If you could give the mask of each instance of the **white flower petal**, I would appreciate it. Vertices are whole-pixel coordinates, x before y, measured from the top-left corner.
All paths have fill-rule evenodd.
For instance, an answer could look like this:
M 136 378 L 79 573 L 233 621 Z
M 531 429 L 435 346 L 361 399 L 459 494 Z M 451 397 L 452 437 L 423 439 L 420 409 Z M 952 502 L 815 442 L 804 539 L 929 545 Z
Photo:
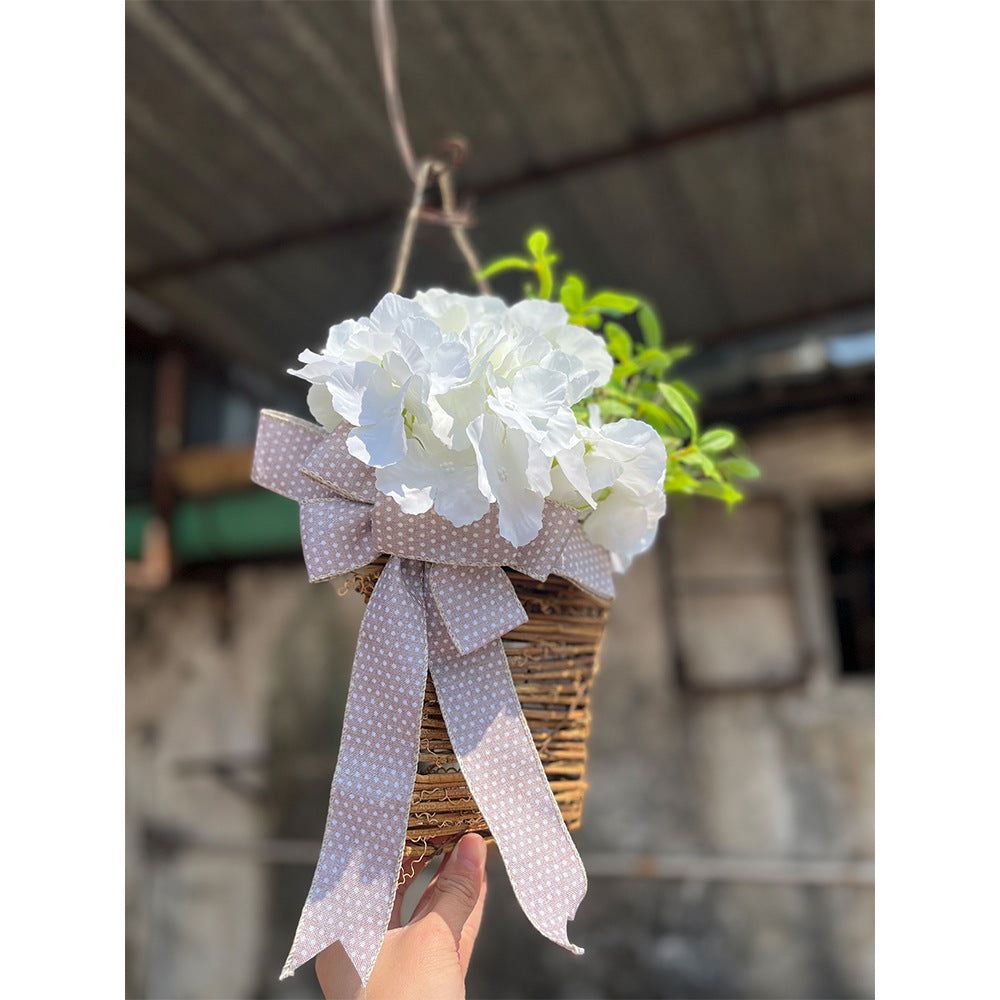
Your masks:
M 550 331 L 547 336 L 551 344 L 569 356 L 577 358 L 585 369 L 593 373 L 593 388 L 605 385 L 611 377 L 614 365 L 614 360 L 608 351 L 606 343 L 602 337 L 583 327 L 572 325 L 565 325 Z
M 585 532 L 591 540 L 604 547 L 611 553 L 613 566 L 617 572 L 623 572 L 634 556 L 651 545 L 655 537 L 658 522 L 665 510 L 666 502 L 662 490 L 641 497 L 627 489 L 615 486 L 583 523 Z
M 326 346 L 322 354 L 338 362 L 379 361 L 392 344 L 392 334 L 381 331 L 366 318 L 359 321 L 349 320 L 330 328 Z
M 399 386 L 387 370 L 375 366 L 371 366 L 362 395 L 362 401 L 357 420 L 350 421 L 362 425 L 370 425 L 385 421 L 393 421 L 398 417 L 403 407 L 410 376 Z M 357 368 L 361 370 L 363 363 L 359 363 Z
M 452 388 L 470 377 L 470 360 L 464 346 L 456 342 L 441 344 L 434 352 L 430 360 L 429 380 L 430 392 L 436 395 L 448 392 Z
M 588 452 L 585 456 L 585 463 L 591 488 L 595 494 L 611 487 L 621 476 L 624 470 L 624 463 L 613 458 L 596 452 Z
M 380 369 L 370 362 L 360 362 L 353 364 L 342 364 L 331 370 L 324 381 L 331 398 L 334 409 L 348 422 L 356 425 L 361 422 L 361 410 L 367 386 L 374 372 Z
M 392 293 L 386 293 L 373 311 L 370 318 L 372 323 L 377 329 L 390 333 L 396 332 L 407 318 L 422 317 L 426 315 L 419 303 Z
M 444 394 L 434 397 L 430 402 L 433 433 L 444 443 L 455 450 L 469 449 L 470 444 L 467 429 L 474 419 L 484 413 L 486 402 L 486 392 L 480 384 L 470 383 L 453 388 Z
M 583 442 L 579 441 L 569 448 L 561 450 L 555 457 L 557 465 L 552 471 L 553 490 L 550 498 L 578 509 L 587 506 L 596 507 L 586 464 L 584 459 L 585 447 Z
M 620 483 L 639 493 L 644 493 L 662 489 L 665 471 L 666 457 L 665 447 L 657 432 L 649 425 L 640 420 L 624 419 L 603 426 L 600 433 L 605 440 L 622 446 L 620 450 L 633 449 L 633 455 L 625 462 Z
M 495 385 L 494 396 L 487 401 L 491 411 L 501 417 L 508 427 L 519 429 L 540 446 L 545 454 L 551 456 L 570 445 L 575 438 L 577 425 L 575 417 L 566 403 L 567 382 L 564 373 L 533 367 L 520 369 L 513 377 L 510 386 Z
M 455 335 L 467 330 L 469 326 L 491 316 L 498 318 L 505 314 L 507 307 L 503 300 L 492 296 L 472 296 L 444 291 L 438 287 L 415 293 L 415 300 L 438 325 L 443 333 Z
M 478 481 L 481 492 L 499 504 L 500 535 L 518 546 L 526 544 L 536 537 L 541 527 L 545 495 L 551 490 L 551 479 L 547 470 L 548 460 L 541 456 L 543 466 L 539 467 L 538 450 L 533 455 L 529 440 L 523 433 L 507 427 L 491 412 L 477 418 L 469 428 L 469 435 L 478 462 Z M 543 473 L 548 482 L 538 482 Z
M 310 412 L 316 421 L 329 431 L 334 430 L 342 421 L 341 416 L 334 410 L 332 399 L 325 383 L 317 383 L 310 386 L 307 396 L 307 403 Z
M 376 486 L 382 492 L 393 497 L 406 513 L 419 513 L 433 506 L 436 511 L 457 526 L 469 525 L 480 519 L 489 510 L 489 501 L 479 492 L 477 463 L 473 451 L 455 452 L 446 447 L 431 434 L 425 441 L 415 437 L 407 441 L 406 454 L 398 463 L 376 470 Z
M 412 439 L 407 441 L 405 454 L 399 461 L 376 470 L 375 478 L 377 489 L 395 500 L 404 512 L 416 514 L 430 510 L 433 504 L 432 487 L 426 477 L 426 463 L 422 461 L 423 448 L 418 441 Z
M 576 439 L 578 426 L 572 410 L 567 406 L 563 406 L 549 419 L 545 426 L 545 435 L 538 444 L 544 454 L 550 457 L 571 446 Z
M 542 299 L 527 299 L 516 304 L 510 308 L 509 315 L 513 321 L 529 329 L 543 334 L 555 328 L 565 326 L 568 321 L 568 315 L 563 305 Z
M 394 419 L 385 419 L 380 422 L 355 428 L 348 435 L 346 443 L 348 450 L 355 458 L 376 469 L 395 463 L 401 460 L 405 454 L 406 448 L 405 426 L 401 415 L 397 414 Z
M 501 535 L 516 546 L 526 545 L 536 537 L 541 529 L 544 506 L 544 498 L 531 490 L 505 490 L 498 499 L 499 509 L 499 530 Z

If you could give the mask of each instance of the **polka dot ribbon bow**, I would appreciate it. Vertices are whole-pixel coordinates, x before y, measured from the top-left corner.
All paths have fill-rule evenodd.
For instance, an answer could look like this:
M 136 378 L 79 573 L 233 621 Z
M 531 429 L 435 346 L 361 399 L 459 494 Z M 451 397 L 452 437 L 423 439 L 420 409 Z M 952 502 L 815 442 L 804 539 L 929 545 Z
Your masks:
M 258 484 L 299 502 L 303 550 L 310 581 L 322 582 L 365 565 L 381 554 L 391 555 L 370 598 L 360 629 L 320 857 L 282 978 L 338 939 L 366 985 L 388 926 L 401 864 L 417 765 L 423 698 L 429 669 L 461 772 L 496 841 L 523 911 L 542 934 L 576 954 L 582 952 L 568 940 L 567 927 L 586 891 L 586 873 L 553 796 L 521 710 L 500 637 L 528 619 L 502 566 L 507 565 L 539 581 L 557 573 L 604 600 L 614 596 L 608 554 L 584 535 L 573 510 L 547 501 L 540 534 L 518 549 L 499 535 L 496 508 L 475 524 L 459 528 L 433 512 L 410 516 L 376 489 L 374 470 L 351 456 L 346 447 L 347 424 L 332 432 L 280 412 L 262 411 L 251 478 Z

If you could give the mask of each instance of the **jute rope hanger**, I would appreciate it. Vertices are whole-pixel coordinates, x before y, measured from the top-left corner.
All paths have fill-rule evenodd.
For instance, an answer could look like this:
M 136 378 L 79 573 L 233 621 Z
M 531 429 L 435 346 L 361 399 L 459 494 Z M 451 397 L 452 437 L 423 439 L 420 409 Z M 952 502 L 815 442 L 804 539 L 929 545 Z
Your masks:
M 471 223 L 470 213 L 457 210 L 452 171 L 464 158 L 469 145 L 463 137 L 451 137 L 447 143 L 447 157 L 428 157 L 418 162 L 409 135 L 397 74 L 397 37 L 388 0 L 373 0 L 373 32 L 375 51 L 382 79 L 390 127 L 405 170 L 415 185 L 397 254 L 395 270 L 390 291 L 398 294 L 401 290 L 412 252 L 417 226 L 421 220 L 446 225 L 476 281 L 479 292 L 490 295 L 490 284 L 478 275 L 483 268 L 465 230 Z M 427 208 L 423 201 L 428 187 L 436 182 L 440 194 L 442 208 L 440 212 Z

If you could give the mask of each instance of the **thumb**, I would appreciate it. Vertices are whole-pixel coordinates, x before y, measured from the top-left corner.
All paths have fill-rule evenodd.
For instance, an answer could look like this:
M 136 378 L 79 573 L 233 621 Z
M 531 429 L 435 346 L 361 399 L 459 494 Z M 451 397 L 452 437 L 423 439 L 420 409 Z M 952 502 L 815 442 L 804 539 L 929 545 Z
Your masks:
M 457 947 L 465 925 L 480 899 L 485 877 L 486 842 L 478 834 L 466 834 L 460 841 L 442 867 L 435 880 L 432 894 L 425 907 L 421 906 L 419 917 L 432 913 L 437 914 L 451 931 Z

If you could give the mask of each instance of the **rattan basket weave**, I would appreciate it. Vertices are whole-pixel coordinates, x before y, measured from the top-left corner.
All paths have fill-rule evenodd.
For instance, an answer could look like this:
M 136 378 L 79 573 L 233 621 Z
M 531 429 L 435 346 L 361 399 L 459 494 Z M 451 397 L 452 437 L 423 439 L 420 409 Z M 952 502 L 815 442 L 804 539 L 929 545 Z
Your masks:
M 543 583 L 507 569 L 509 577 L 530 620 L 505 636 L 503 640 L 517 693 L 547 777 L 568 829 L 580 827 L 586 788 L 587 740 L 591 723 L 590 700 L 591 687 L 598 668 L 598 656 L 609 608 L 566 580 L 552 575 Z M 424 699 L 418 768 L 408 823 L 405 857 L 415 859 L 429 858 L 463 833 L 475 830 L 490 839 L 488 828 L 463 779 L 444 724 L 433 684 L 428 676 Z M 386 560 L 382 558 L 355 573 L 353 585 L 368 600 Z

